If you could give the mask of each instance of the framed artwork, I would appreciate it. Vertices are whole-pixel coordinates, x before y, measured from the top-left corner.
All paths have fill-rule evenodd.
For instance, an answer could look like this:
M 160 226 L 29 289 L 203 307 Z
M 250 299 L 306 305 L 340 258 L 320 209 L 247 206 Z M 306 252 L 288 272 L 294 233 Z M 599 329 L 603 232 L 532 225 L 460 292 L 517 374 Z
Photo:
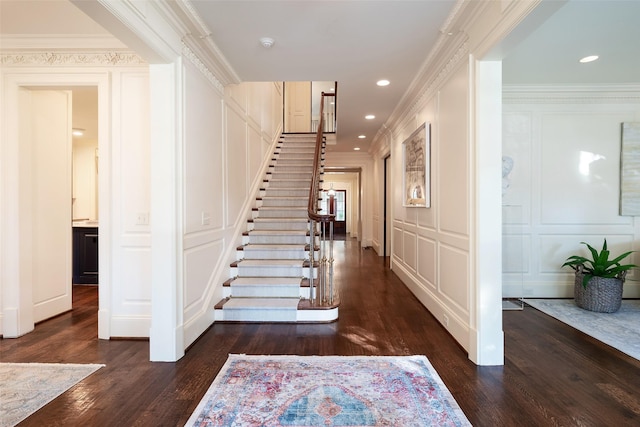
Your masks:
M 403 142 L 403 206 L 408 207 L 430 207 L 430 124 L 425 122 Z
M 627 122 L 622 124 L 621 168 L 620 181 L 620 215 L 627 216 L 640 216 L 640 174 L 637 173 L 640 169 L 640 122 Z

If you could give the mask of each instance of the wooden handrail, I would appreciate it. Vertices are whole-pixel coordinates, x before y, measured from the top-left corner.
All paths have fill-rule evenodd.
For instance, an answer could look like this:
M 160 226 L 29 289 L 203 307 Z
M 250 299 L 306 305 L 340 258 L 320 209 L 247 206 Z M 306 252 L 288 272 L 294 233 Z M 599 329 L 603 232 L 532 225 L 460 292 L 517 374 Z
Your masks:
M 335 97 L 335 94 L 322 92 L 321 96 L 320 111 L 320 118 L 316 138 L 316 142 L 313 169 L 313 172 L 309 194 L 308 209 L 308 216 L 312 221 L 321 222 L 329 222 L 334 220 L 336 214 L 318 214 L 318 199 L 319 191 L 321 159 L 324 136 L 324 103 L 325 97 Z

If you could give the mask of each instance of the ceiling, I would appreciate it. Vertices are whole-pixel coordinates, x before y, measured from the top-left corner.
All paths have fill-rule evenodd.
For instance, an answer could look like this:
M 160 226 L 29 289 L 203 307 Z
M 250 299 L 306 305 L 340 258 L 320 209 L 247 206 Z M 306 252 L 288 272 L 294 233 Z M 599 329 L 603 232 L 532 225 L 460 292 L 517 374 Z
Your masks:
M 248 1 L 190 0 L 192 5 L 210 31 L 210 37 L 242 81 L 338 81 L 338 143 L 329 150 L 351 152 L 357 146 L 366 151 L 372 139 L 389 117 L 419 71 L 432 48 L 443 37 L 442 26 L 455 4 L 454 0 L 321 1 L 307 0 L 272 1 L 268 0 Z M 553 5 L 553 16 L 521 25 L 524 30 L 515 32 L 510 44 L 508 39 L 498 57 L 503 59 L 503 81 L 508 84 L 550 84 L 637 83 L 640 79 L 640 25 L 636 25 L 640 12 L 640 1 L 590 0 L 573 0 L 566 2 L 546 0 L 546 5 Z M 108 32 L 66 0 L 0 0 L 0 41 L 13 37 L 70 34 L 100 35 Z M 588 64 L 579 64 L 577 59 L 588 54 L 599 54 L 601 60 Z M 272 37 L 276 43 L 266 50 L 259 42 L 260 37 Z M 392 81 L 388 87 L 378 87 L 374 82 L 383 78 Z M 377 118 L 369 121 L 364 119 L 365 114 L 374 114 Z

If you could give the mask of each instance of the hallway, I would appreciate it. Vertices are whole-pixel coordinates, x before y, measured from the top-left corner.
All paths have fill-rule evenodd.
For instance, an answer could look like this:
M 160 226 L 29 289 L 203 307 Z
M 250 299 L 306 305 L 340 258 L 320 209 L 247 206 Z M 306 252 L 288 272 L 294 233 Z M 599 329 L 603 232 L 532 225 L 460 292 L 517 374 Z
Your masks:
M 341 293 L 340 319 L 331 324 L 250 324 L 215 323 L 176 363 L 149 363 L 148 341 L 125 340 L 97 341 L 97 288 L 89 286 L 75 286 L 73 311 L 37 325 L 34 332 L 17 339 L 0 339 L 0 362 L 19 362 L 102 363 L 106 366 L 26 420 L 21 426 L 83 425 L 102 426 L 182 426 L 192 412 L 230 353 L 324 355 L 426 355 L 474 426 L 638 425 L 640 419 L 640 362 L 625 355 L 531 308 L 503 313 L 506 357 L 504 367 L 478 367 L 469 361 L 466 354 L 388 268 L 386 261 L 370 249 L 361 249 L 355 240 L 336 242 L 336 279 Z

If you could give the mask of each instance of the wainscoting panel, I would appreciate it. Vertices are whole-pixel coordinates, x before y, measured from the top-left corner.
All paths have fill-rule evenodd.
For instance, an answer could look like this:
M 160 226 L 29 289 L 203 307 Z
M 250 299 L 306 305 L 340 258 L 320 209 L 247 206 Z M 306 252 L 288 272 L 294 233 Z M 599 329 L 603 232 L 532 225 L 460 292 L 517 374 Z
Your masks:
M 403 244 L 404 248 L 403 259 L 406 264 L 412 272 L 416 272 L 417 254 L 416 252 L 417 248 L 417 243 L 416 234 L 408 232 L 403 232 L 404 237 Z
M 417 272 L 419 277 L 424 280 L 426 285 L 435 291 L 436 275 L 436 242 L 432 239 L 428 239 L 422 236 L 418 236 L 418 254 L 419 260 L 417 268 Z
M 438 247 L 440 264 L 439 273 L 439 291 L 465 313 L 469 311 L 469 299 L 468 290 L 466 286 L 470 279 L 469 266 L 469 257 L 468 253 L 457 248 L 440 244 Z

